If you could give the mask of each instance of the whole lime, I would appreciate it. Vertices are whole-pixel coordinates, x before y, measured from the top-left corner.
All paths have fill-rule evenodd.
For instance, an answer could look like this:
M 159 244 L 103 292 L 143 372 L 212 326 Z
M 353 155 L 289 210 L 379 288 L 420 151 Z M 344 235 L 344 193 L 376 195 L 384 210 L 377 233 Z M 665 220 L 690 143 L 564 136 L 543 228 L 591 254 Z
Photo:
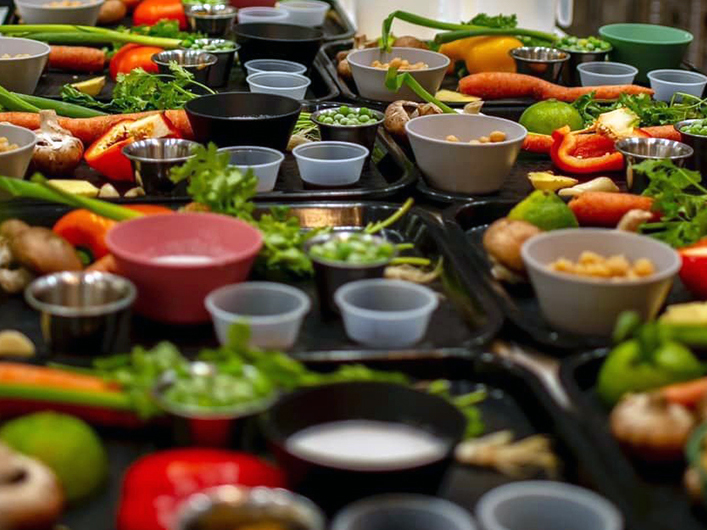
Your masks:
M 49 412 L 41 412 L 20 417 L 5 423 L 0 430 L 0 440 L 18 452 L 37 459 L 49 467 L 57 476 L 63 487 L 67 501 L 72 502 L 85 498 L 95 491 L 106 479 L 108 471 L 108 462 L 106 453 L 100 439 L 90 426 L 80 419 L 73 416 Z
M 571 130 L 577 130 L 582 129 L 584 125 L 582 117 L 578 111 L 570 104 L 552 99 L 533 104 L 524 111 L 519 121 L 530 133 L 543 134 L 550 135 L 554 131 L 569 124 Z
M 531 194 L 513 208 L 509 213 L 507 218 L 513 220 L 520 220 L 525 221 L 536 226 L 542 230 L 548 231 L 566 228 L 574 228 L 578 227 L 578 223 L 571 209 L 555 193 L 548 191 L 542 191 L 538 190 Z

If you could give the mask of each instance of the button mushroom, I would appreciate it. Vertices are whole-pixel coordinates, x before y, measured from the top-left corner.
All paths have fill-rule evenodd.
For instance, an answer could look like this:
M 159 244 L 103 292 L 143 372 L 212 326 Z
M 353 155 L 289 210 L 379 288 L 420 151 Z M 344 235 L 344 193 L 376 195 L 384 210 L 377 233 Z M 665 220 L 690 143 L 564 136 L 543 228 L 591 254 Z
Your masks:
M 406 136 L 405 126 L 408 121 L 417 117 L 435 114 L 442 114 L 443 112 L 440 108 L 431 103 L 422 104 L 410 101 L 399 100 L 394 102 L 388 106 L 385 112 L 384 126 L 387 131 L 392 134 L 401 137 Z
M 73 246 L 50 230 L 42 227 L 32 227 L 21 233 L 9 242 L 15 261 L 25 267 L 38 274 L 48 274 L 63 271 L 75 271 L 83 268 L 80 260 Z
M 56 112 L 52 110 L 41 110 L 40 115 L 40 129 L 35 131 L 39 140 L 35 147 L 32 161 L 34 169 L 48 176 L 60 176 L 71 175 L 82 159 L 84 149 L 81 141 L 59 125 Z
M 525 268 L 521 253 L 521 247 L 525 241 L 542 232 L 539 228 L 525 221 L 502 218 L 491 224 L 485 232 L 483 238 L 483 246 L 493 261 L 515 273 L 524 274 Z
M 20 220 L 16 219 L 10 219 L 5 221 L 0 224 L 0 236 L 6 238 L 10 240 L 17 236 L 21 232 L 31 227 L 26 223 Z
M 0 444 L 0 527 L 4 530 L 40 530 L 51 528 L 61 515 L 64 500 L 60 484 L 52 471 L 43 464 L 33 459 L 14 452 L 4 444 Z

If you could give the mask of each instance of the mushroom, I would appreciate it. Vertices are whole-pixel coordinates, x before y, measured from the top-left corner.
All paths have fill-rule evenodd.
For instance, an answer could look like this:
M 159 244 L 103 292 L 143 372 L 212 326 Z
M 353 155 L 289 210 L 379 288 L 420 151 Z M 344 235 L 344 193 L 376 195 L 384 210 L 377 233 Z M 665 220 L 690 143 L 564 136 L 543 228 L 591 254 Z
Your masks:
M 492 260 L 516 274 L 524 274 L 525 268 L 521 253 L 521 247 L 525 241 L 542 232 L 539 228 L 525 221 L 502 218 L 491 224 L 485 232 L 483 238 L 483 245 Z
M 435 114 L 442 114 L 443 112 L 440 108 L 431 103 L 422 104 L 410 101 L 399 100 L 394 102 L 388 106 L 385 112 L 384 127 L 390 133 L 397 136 L 406 136 L 405 124 L 409 121 L 417 117 Z
M 403 36 L 395 39 L 392 46 L 395 47 L 414 48 L 418 49 L 429 50 L 428 45 L 423 41 L 415 37 L 411 36 Z
M 83 269 L 82 264 L 73 246 L 49 229 L 40 227 L 32 227 L 23 231 L 9 242 L 16 263 L 38 274 L 46 274 L 63 271 L 74 271 Z
M 10 219 L 5 221 L 0 224 L 0 236 L 10 240 L 17 236 L 21 232 L 31 227 L 26 223 L 20 220 L 16 219 Z
M 35 131 L 39 140 L 35 147 L 32 161 L 35 170 L 49 176 L 56 176 L 71 175 L 82 159 L 84 149 L 81 141 L 59 125 L 56 112 L 52 110 L 40 110 L 40 129 Z
M 51 528 L 61 515 L 64 501 L 63 494 L 61 487 L 54 473 L 46 466 L 38 461 L 12 451 L 8 446 L 0 443 L 0 527 L 4 530 L 38 530 Z

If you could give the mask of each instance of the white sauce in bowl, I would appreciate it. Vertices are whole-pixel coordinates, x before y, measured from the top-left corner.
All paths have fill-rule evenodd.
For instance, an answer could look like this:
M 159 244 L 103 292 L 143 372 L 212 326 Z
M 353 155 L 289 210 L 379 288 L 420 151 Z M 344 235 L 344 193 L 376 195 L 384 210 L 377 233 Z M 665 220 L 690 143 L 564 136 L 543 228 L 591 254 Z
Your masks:
M 319 424 L 302 430 L 289 437 L 286 442 L 286 447 L 289 452 L 303 459 L 324 465 L 341 468 L 362 471 L 377 471 L 401 469 L 427 464 L 445 457 L 447 446 L 440 438 L 420 428 L 400 423 L 366 420 L 347 420 Z
M 182 255 L 177 254 L 173 255 L 165 255 L 156 257 L 152 260 L 154 264 L 175 265 L 203 265 L 211 263 L 214 261 L 212 257 L 204 255 L 190 255 L 186 254 Z

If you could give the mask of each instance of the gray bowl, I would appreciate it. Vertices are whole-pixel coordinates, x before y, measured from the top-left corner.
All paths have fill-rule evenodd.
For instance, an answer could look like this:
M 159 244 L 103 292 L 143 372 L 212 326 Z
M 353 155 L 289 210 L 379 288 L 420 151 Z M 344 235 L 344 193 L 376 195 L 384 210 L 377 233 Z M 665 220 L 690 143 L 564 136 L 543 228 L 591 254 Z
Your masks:
M 682 135 L 682 142 L 691 147 L 694 152 L 694 156 L 686 161 L 689 168 L 700 171 L 703 174 L 707 174 L 707 136 L 696 135 L 685 132 L 684 128 L 696 122 L 702 122 L 702 119 L 692 119 L 690 120 L 685 120 L 675 124 L 676 130 Z
M 647 188 L 648 183 L 644 175 L 634 175 L 633 166 L 645 160 L 653 160 L 670 159 L 678 166 L 682 166 L 694 153 L 693 148 L 684 143 L 666 139 L 641 137 L 622 139 L 616 143 L 616 149 L 623 154 L 626 161 L 627 186 L 630 192 L 639 193 Z
M 136 183 L 143 188 L 148 195 L 173 195 L 177 190 L 177 186 L 170 178 L 172 168 L 180 165 L 193 156 L 195 147 L 200 145 L 196 142 L 182 139 L 172 139 L 161 138 L 141 140 L 130 144 L 123 148 L 123 154 L 131 161 Z
M 186 16 L 192 30 L 193 31 L 205 34 L 209 37 L 220 38 L 224 38 L 233 27 L 237 14 L 237 9 L 229 5 L 196 4 L 186 8 Z
M 667 245 L 650 237 L 612 229 L 581 228 L 558 230 L 536 236 L 523 243 L 521 254 L 543 314 L 550 325 L 558 329 L 587 335 L 610 336 L 620 312 L 635 311 L 645 320 L 653 320 L 663 304 L 681 264 L 681 260 L 677 252 Z M 632 262 L 640 258 L 650 258 L 654 264 L 656 271 L 654 275 L 636 280 L 602 280 L 557 272 L 548 268 L 549 264 L 563 257 L 576 262 L 583 251 L 592 251 L 605 257 L 623 255 Z
M 6 137 L 10 144 L 14 144 L 19 147 L 11 151 L 0 153 L 0 174 L 4 176 L 15 178 L 23 178 L 31 161 L 35 146 L 38 140 L 36 134 L 28 129 L 9 124 L 4 124 L 0 123 L 0 137 Z M 0 199 L 3 199 L 3 193 L 0 193 Z
M 351 66 L 353 78 L 361 97 L 373 100 L 390 102 L 400 100 L 421 101 L 423 100 L 405 85 L 396 93 L 387 89 L 385 85 L 387 70 L 370 66 L 376 59 L 382 63 L 387 63 L 395 58 L 407 59 L 411 64 L 421 62 L 428 64 L 428 68 L 409 71 L 413 78 L 428 92 L 433 95 L 438 91 L 445 76 L 450 59 L 442 54 L 427 50 L 395 47 L 389 52 L 384 52 L 377 48 L 373 48 L 358 50 L 349 54 L 347 59 Z
M 217 58 L 217 62 L 212 66 L 209 72 L 207 82 L 207 86 L 212 87 L 222 87 L 228 84 L 235 57 L 240 47 L 237 43 L 226 39 L 206 38 L 194 40 L 195 44 L 217 44 L 232 43 L 234 47 L 233 50 L 221 51 L 211 51 L 205 52 L 213 55 Z M 194 51 L 203 51 L 201 50 L 191 50 Z
M 78 0 L 82 5 L 74 7 L 47 7 L 54 0 L 17 0 L 15 4 L 19 13 L 25 24 L 67 24 L 76 25 L 95 26 L 102 6 L 106 0 Z
M 28 54 L 28 57 L 20 57 L 8 59 L 0 59 L 0 85 L 8 90 L 25 94 L 33 94 L 43 71 L 48 61 L 50 50 L 50 46 L 42 42 L 29 39 L 10 37 L 0 37 L 0 55 L 7 54 L 14 57 L 20 54 Z
M 571 58 L 569 53 L 558 49 L 546 47 L 521 47 L 510 50 L 509 54 L 515 61 L 518 73 L 534 76 L 554 83 L 557 82 L 565 64 Z
M 481 115 L 457 114 L 440 114 L 416 118 L 406 123 L 406 130 L 417 164 L 423 172 L 431 186 L 442 191 L 467 194 L 479 194 L 492 193 L 500 189 L 516 161 L 527 132 L 524 127 L 515 122 L 500 118 Z M 474 145 L 467 143 L 472 139 L 487 135 L 496 130 L 503 132 L 507 135 L 507 140 L 503 142 Z M 451 142 L 444 140 L 449 135 L 456 135 L 461 142 Z
M 175 62 L 189 72 L 193 74 L 195 81 L 207 85 L 212 67 L 217 64 L 217 58 L 214 54 L 207 52 L 187 50 L 169 50 L 152 55 L 152 62 L 157 65 L 160 74 L 171 75 L 171 71 L 169 67 L 170 62 Z

